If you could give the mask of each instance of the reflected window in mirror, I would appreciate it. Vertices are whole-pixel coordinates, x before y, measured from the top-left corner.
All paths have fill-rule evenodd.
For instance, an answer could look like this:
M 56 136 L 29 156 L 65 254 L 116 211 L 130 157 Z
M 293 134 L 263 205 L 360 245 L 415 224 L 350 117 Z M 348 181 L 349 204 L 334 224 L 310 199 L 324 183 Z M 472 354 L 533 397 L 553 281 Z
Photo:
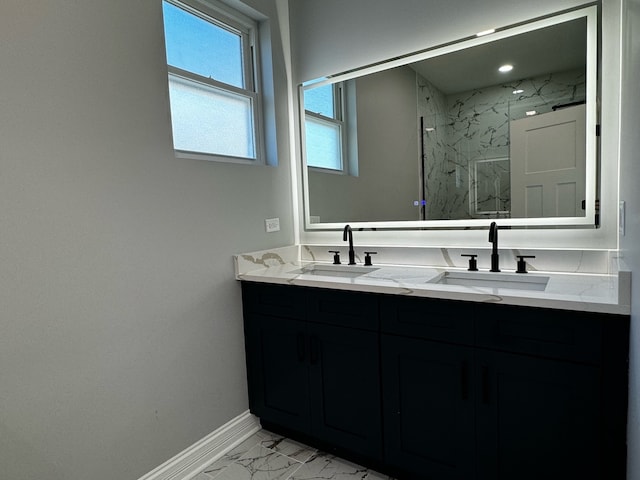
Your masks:
M 305 123 L 306 143 L 308 155 L 307 160 L 307 166 L 339 171 L 343 171 L 343 116 L 341 96 L 342 89 L 341 84 L 321 86 L 309 92 L 305 97 Z
M 305 114 L 305 142 L 307 154 L 306 158 L 307 166 L 337 173 L 357 175 L 356 155 L 349 146 L 355 143 L 355 139 L 349 139 L 352 126 L 356 124 L 356 111 L 350 107 L 349 96 L 355 96 L 354 86 L 345 81 L 333 84 L 328 84 L 305 91 L 303 99 Z

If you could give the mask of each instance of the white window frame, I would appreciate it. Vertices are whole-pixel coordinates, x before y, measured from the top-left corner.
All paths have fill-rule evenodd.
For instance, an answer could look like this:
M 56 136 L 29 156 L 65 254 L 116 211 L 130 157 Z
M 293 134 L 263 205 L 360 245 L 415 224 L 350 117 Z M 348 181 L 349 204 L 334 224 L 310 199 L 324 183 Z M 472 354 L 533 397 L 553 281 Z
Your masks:
M 245 88 L 240 88 L 188 71 L 167 64 L 168 72 L 168 79 L 177 78 L 227 92 L 234 96 L 249 98 L 252 106 L 252 126 L 253 130 L 255 158 L 232 156 L 219 153 L 205 153 L 174 149 L 177 158 L 193 159 L 257 165 L 265 165 L 264 134 L 261 91 L 260 86 L 260 72 L 258 36 L 258 23 L 251 18 L 217 0 L 162 0 L 201 19 L 240 36 L 241 40 L 243 73 Z
M 312 118 L 319 122 L 334 125 L 338 127 L 340 137 L 339 141 L 340 145 L 340 169 L 327 168 L 311 165 L 307 165 L 309 168 L 327 173 L 344 174 L 349 174 L 349 162 L 347 156 L 348 149 L 346 128 L 345 113 L 346 107 L 345 103 L 346 91 L 344 83 L 340 82 L 332 85 L 332 93 L 334 113 L 334 117 L 330 117 L 304 109 L 305 118 Z M 305 139 L 305 153 L 307 148 Z

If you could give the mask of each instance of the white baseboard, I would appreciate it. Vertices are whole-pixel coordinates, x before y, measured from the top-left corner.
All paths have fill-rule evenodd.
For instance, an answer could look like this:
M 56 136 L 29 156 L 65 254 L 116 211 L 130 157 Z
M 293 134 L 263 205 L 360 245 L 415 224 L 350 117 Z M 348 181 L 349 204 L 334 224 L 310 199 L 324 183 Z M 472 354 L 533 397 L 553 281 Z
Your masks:
M 138 479 L 139 480 L 188 480 L 195 476 L 220 457 L 226 452 L 256 432 L 261 428 L 258 418 L 246 411 L 178 454 L 163 464 Z

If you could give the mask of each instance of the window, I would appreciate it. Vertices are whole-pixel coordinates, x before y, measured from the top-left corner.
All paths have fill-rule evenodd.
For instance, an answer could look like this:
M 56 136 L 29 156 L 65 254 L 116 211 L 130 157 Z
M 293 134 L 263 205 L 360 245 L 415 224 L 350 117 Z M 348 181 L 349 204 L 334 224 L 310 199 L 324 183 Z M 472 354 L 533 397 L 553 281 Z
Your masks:
M 304 91 L 306 149 L 307 161 L 307 166 L 339 171 L 344 171 L 344 122 L 343 91 L 342 84 L 328 85 L 312 88 Z
M 216 7 L 195 9 L 190 4 L 170 0 L 163 0 L 163 9 L 170 103 L 174 149 L 184 156 L 190 156 L 262 163 L 260 104 L 258 94 L 256 68 L 257 57 L 255 39 L 256 27 L 253 21 L 238 12 L 232 12 L 227 8 L 223 10 Z

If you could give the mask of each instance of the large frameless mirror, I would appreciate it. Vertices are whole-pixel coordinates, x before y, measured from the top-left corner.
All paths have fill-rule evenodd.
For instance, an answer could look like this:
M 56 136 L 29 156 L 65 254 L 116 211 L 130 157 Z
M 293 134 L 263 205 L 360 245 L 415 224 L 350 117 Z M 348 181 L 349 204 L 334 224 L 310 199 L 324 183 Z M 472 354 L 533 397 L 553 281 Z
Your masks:
M 488 219 L 506 219 L 512 226 L 592 226 L 596 223 L 597 153 L 596 143 L 597 105 L 597 8 L 593 6 L 498 31 L 376 65 L 320 79 L 301 86 L 301 123 L 306 229 L 336 229 L 348 223 L 361 228 L 460 228 L 486 225 Z

